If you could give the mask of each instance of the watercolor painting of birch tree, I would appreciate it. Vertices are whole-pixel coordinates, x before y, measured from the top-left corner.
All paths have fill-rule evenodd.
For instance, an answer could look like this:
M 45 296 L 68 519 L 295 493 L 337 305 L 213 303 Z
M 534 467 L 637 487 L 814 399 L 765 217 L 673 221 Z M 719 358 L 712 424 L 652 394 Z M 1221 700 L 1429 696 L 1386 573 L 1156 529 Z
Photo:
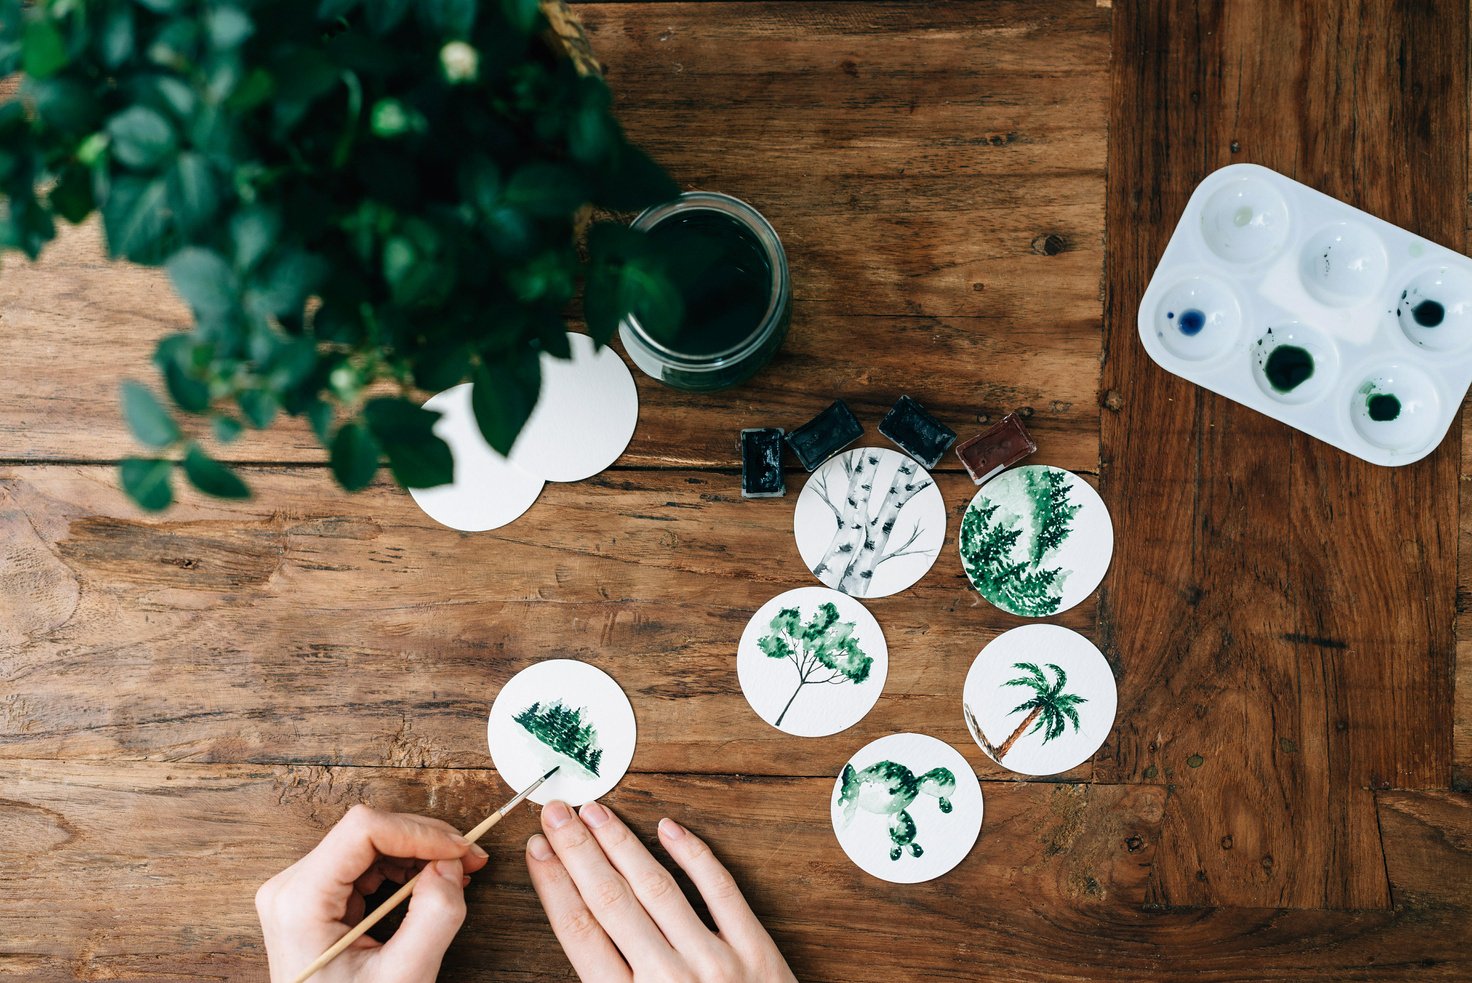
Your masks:
M 903 454 L 883 448 L 860 448 L 834 458 L 817 471 L 802 492 L 796 519 L 799 548 L 813 573 L 823 584 L 855 597 L 880 597 L 903 590 L 921 578 L 934 561 L 944 535 L 945 506 L 928 473 L 918 462 Z

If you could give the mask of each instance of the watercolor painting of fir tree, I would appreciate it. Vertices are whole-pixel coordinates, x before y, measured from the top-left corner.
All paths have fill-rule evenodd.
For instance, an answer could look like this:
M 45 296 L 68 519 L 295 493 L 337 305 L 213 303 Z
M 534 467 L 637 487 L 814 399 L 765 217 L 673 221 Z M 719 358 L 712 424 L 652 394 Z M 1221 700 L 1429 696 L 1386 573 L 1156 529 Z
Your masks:
M 1113 550 L 1113 531 L 1108 512 L 1095 490 L 1075 474 L 1049 466 L 1028 466 L 1005 472 L 982 487 L 964 513 L 958 543 L 964 570 L 979 594 L 1001 609 L 1023 617 L 1046 617 L 1072 608 L 1094 591 L 1107 569 Z
M 859 448 L 840 455 L 822 465 L 805 484 L 794 511 L 794 532 L 800 554 L 811 571 L 825 585 L 856 597 L 881 597 L 899 592 L 915 584 L 932 566 L 944 540 L 946 512 L 942 497 L 924 467 L 907 455 L 885 448 Z
M 1007 769 L 1029 775 L 1052 775 L 1072 768 L 1094 755 L 1113 725 L 1117 696 L 1112 670 L 1098 649 L 1080 634 L 1056 625 L 1027 625 L 1002 634 L 982 650 L 973 663 L 963 690 L 963 718 L 972 737 L 990 758 Z
M 857 724 L 879 698 L 887 673 L 887 647 L 877 622 L 858 600 L 828 588 L 808 587 L 786 592 L 763 605 L 748 623 L 738 647 L 738 674 L 746 699 L 761 718 L 778 729 L 797 736 L 827 736 Z
M 570 659 L 548 659 L 528 665 L 505 683 L 495 697 L 487 723 L 488 748 L 498 774 L 514 790 L 525 788 L 553 766 L 558 766 L 557 773 L 530 796 L 541 805 L 557 798 L 575 806 L 605 795 L 621 780 L 633 760 L 637 739 L 637 725 L 630 702 L 615 680 L 593 665 Z
M 875 877 L 902 884 L 929 880 L 950 870 L 969 853 L 980 831 L 983 808 L 981 788 L 969 764 L 953 747 L 926 735 L 903 732 L 878 739 L 856 753 L 841 770 L 831 798 L 831 822 L 842 849 L 857 865 Z
M 568 708 L 559 699 L 544 707 L 541 702 L 535 702 L 514 716 L 514 720 L 539 741 L 566 758 L 572 765 L 583 768 L 591 776 L 598 776 L 600 762 L 603 754 L 595 727 L 584 719 L 586 708 Z

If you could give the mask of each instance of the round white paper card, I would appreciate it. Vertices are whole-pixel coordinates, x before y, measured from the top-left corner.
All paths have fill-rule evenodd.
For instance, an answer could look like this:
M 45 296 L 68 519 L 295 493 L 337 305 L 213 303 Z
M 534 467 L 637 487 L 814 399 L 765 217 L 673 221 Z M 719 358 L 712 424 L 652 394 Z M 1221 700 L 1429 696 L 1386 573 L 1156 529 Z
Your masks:
M 804 485 L 795 507 L 794 530 L 799 552 L 807 566 L 823 584 L 857 597 L 882 597 L 902 591 L 917 582 L 932 567 L 944 540 L 946 512 L 942 496 L 923 467 L 907 455 L 884 448 L 858 448 L 836 456 L 817 469 Z
M 572 357 L 564 360 L 544 353 L 540 361 L 542 381 L 538 402 L 512 448 L 510 460 L 522 469 L 553 482 L 579 481 L 605 470 L 621 455 L 633 435 L 638 415 L 638 395 L 632 376 L 619 355 L 608 345 L 596 351 L 591 338 L 580 334 L 568 335 Z
M 636 725 L 630 702 L 616 682 L 599 668 L 575 660 L 555 659 L 528 666 L 506 683 L 494 701 L 488 723 L 488 743 L 494 766 L 509 786 L 520 792 L 557 764 L 561 769 L 529 797 L 541 805 L 558 798 L 574 806 L 602 796 L 616 785 L 631 764 L 636 742 Z
M 985 484 L 974 496 L 963 517 L 958 542 L 963 568 L 979 594 L 1004 611 L 1026 617 L 1045 617 L 1070 609 L 1090 595 L 1102 580 L 1112 556 L 1114 530 L 1106 507 L 1096 491 L 1076 475 L 1052 466 L 1027 466 L 1005 472 Z
M 887 646 L 878 622 L 858 601 L 840 592 L 821 587 L 806 587 L 785 592 L 764 604 L 749 622 L 739 642 L 737 662 L 739 680 L 747 701 L 763 720 L 786 733 L 806 737 L 826 736 L 847 729 L 865 716 L 881 694 L 887 674 Z
M 982 790 L 969 764 L 952 746 L 926 735 L 903 732 L 878 739 L 856 753 L 842 771 L 832 793 L 831 819 L 839 844 L 854 863 L 873 876 L 896 883 L 914 883 L 933 879 L 951 870 L 967 856 L 979 835 L 983 813 Z
M 421 509 L 435 521 L 454 529 L 471 532 L 495 529 L 514 521 L 532 505 L 544 486 L 544 481 L 512 464 L 485 441 L 475 421 L 471 404 L 472 384 L 466 383 L 448 389 L 430 398 L 423 406 L 442 414 L 432 431 L 449 445 L 454 459 L 453 481 L 448 484 L 426 488 L 410 488 L 409 492 Z
M 1107 738 L 1115 718 L 1117 695 L 1113 672 L 1104 657 L 1085 636 L 1056 625 L 1027 625 L 1007 631 L 988 644 L 973 661 L 963 688 L 963 714 L 970 734 L 987 755 L 1007 769 L 1021 774 L 1041 776 L 1064 772 L 1088 760 Z

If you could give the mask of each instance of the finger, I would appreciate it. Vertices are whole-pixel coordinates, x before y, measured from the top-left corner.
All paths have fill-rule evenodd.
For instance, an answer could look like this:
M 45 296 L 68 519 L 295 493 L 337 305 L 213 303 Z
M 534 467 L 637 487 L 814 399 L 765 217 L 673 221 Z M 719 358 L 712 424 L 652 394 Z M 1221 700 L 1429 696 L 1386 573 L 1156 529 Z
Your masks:
M 447 826 L 409 815 L 383 812 L 359 804 L 352 808 L 343 818 L 301 862 L 301 866 L 307 873 L 307 882 L 329 882 L 349 887 L 382 856 L 431 860 L 458 859 L 469 855 L 477 857 L 476 869 L 484 865 L 484 850 L 477 855 L 474 847 Z
M 658 831 L 662 843 L 702 896 L 711 915 L 722 935 L 730 939 L 754 940 L 769 938 L 750 908 L 731 875 L 704 842 L 670 818 L 660 820 Z
M 579 813 L 613 866 L 634 891 L 635 896 L 676 951 L 693 952 L 710 945 L 715 939 L 695 912 L 674 879 L 613 812 L 595 801 L 584 804 Z
M 631 981 L 632 975 L 622 957 L 606 933 L 591 913 L 567 871 L 544 836 L 538 833 L 529 839 L 527 849 L 527 866 L 533 886 L 556 936 L 578 976 L 584 981 Z
M 466 908 L 462 884 L 463 866 L 457 858 L 429 863 L 414 886 L 403 921 L 382 949 L 380 959 L 387 971 L 379 978 L 396 979 L 434 979 L 445 952 L 465 920 Z
M 543 829 L 555 853 L 566 869 L 588 908 L 636 972 L 671 976 L 676 965 L 674 951 L 637 899 L 626 881 L 612 865 L 590 832 L 565 803 L 553 801 L 544 808 L 542 815 Z

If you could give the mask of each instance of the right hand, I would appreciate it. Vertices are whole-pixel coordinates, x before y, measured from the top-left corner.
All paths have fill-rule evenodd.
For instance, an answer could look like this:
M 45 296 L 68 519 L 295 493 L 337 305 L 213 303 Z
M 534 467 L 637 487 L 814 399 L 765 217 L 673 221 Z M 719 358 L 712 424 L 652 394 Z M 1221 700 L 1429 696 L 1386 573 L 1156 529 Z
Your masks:
M 566 804 L 554 800 L 542 810 L 542 833 L 528 841 L 527 862 L 534 888 L 575 971 L 585 983 L 629 983 L 658 980 L 691 983 L 795 983 L 795 978 L 771 938 L 754 915 L 731 876 L 705 843 L 669 818 L 659 821 L 659 840 L 701 894 L 720 932 L 709 931 L 672 877 L 617 816 L 596 801 L 583 805 L 580 819 Z

